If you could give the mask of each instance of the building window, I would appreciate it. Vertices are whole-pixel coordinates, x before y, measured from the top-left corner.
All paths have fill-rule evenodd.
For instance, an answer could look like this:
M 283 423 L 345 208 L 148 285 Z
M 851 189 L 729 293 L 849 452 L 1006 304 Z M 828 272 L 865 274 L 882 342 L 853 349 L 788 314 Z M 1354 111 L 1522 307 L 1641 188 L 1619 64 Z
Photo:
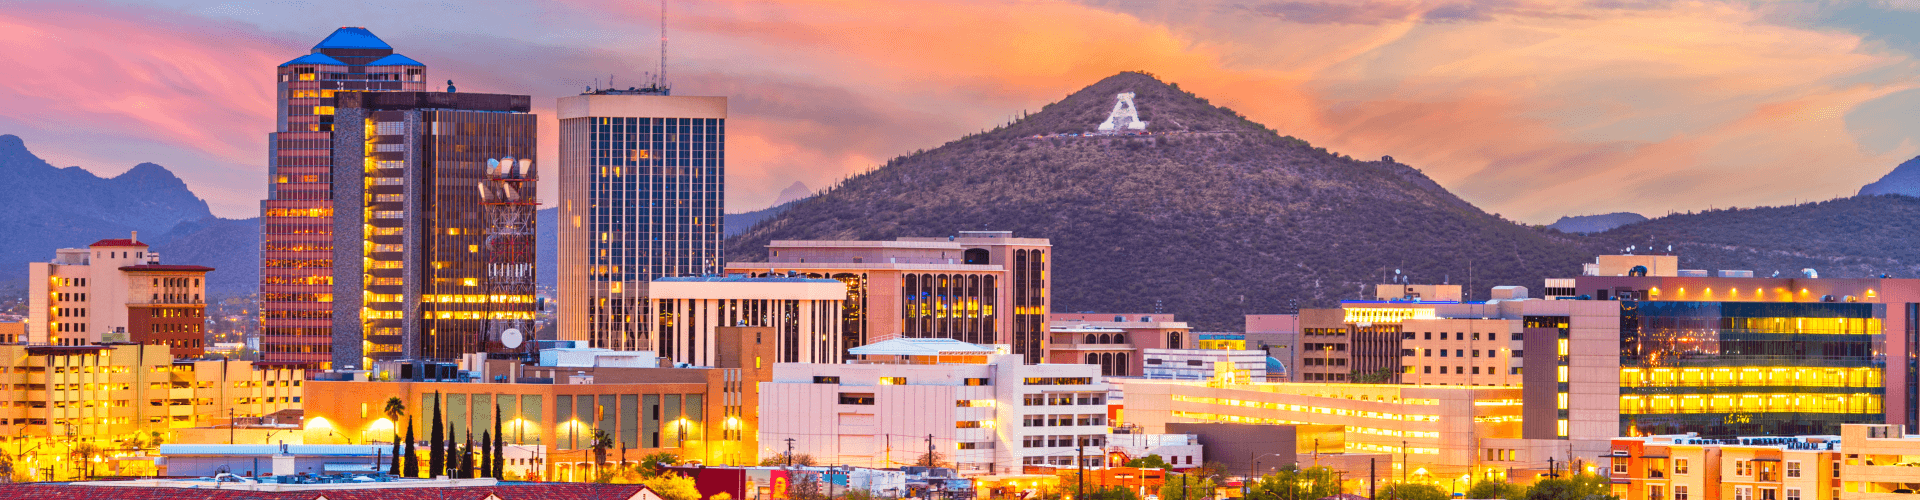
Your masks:
M 1786 477 L 1793 478 L 1797 478 L 1801 477 L 1801 462 L 1797 461 L 1787 461 L 1785 469 L 1786 473 Z
M 1675 485 L 1673 489 L 1673 500 L 1689 500 L 1688 486 L 1682 485 Z
M 1023 397 L 1023 405 L 1028 406 L 1044 406 L 1046 403 L 1045 394 L 1025 394 Z
M 1785 500 L 1801 500 L 1801 490 L 1798 488 L 1787 488 L 1785 491 Z
M 964 381 L 964 385 L 971 386 L 986 386 L 991 385 L 990 378 L 966 378 Z
M 1682 459 L 1675 459 L 1673 469 L 1675 474 L 1679 474 L 1683 475 L 1689 473 L 1689 463 L 1688 459 L 1680 458 Z M 1676 496 L 1676 500 L 1680 500 L 1679 496 L 1682 490 L 1676 488 L 1675 492 Z
M 1613 462 L 1613 472 L 1615 476 L 1624 477 L 1628 472 L 1628 462 L 1623 459 Z
M 880 385 L 906 385 L 906 377 L 882 377 L 878 379 Z
M 1735 468 L 1735 475 L 1744 477 L 1752 475 L 1752 467 L 1751 462 L 1743 460 L 1737 460 L 1734 462 Z
M 840 377 L 836 376 L 814 376 L 812 379 L 814 384 L 840 384 Z
M 1735 500 L 1754 500 L 1752 496 L 1752 487 L 1748 486 L 1737 486 L 1735 489 Z
M 1760 500 L 1778 500 L 1775 489 L 1771 488 L 1764 488 L 1760 490 Z
M 858 405 L 874 405 L 874 394 L 870 393 L 839 393 L 839 404 Z

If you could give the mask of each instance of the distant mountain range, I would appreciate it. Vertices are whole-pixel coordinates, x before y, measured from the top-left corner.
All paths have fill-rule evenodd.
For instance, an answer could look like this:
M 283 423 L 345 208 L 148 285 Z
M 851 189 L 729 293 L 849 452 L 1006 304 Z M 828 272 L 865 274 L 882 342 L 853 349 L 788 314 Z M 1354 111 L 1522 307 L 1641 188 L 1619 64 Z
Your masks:
M 1920 197 L 1920 157 L 1916 157 L 1901 164 L 1877 181 L 1863 186 L 1859 192 L 1858 196 L 1870 196 L 1892 194 Z
M 1619 212 L 1615 213 L 1580 216 L 1565 216 L 1547 227 L 1570 233 L 1591 233 L 1600 232 L 1624 225 L 1648 220 L 1647 218 L 1638 214 L 1626 212 Z
M 24 294 L 27 262 L 51 259 L 55 248 L 84 246 L 100 239 L 126 238 L 137 230 L 148 243 L 168 241 L 167 234 L 184 224 L 214 219 L 206 203 L 190 192 L 186 184 L 162 166 L 144 162 L 117 176 L 104 179 L 78 167 L 57 168 L 29 151 L 20 137 L 0 134 L 0 172 L 9 182 L 0 183 L 0 199 L 6 200 L 7 209 L 0 212 L 0 271 L 0 293 Z

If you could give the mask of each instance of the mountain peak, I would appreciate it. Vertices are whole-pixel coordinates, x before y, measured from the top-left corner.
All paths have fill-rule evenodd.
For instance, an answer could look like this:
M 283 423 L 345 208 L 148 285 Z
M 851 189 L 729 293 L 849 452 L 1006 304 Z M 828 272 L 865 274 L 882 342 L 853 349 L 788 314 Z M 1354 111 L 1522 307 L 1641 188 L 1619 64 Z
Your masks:
M 185 184 L 168 169 L 160 165 L 148 162 L 143 162 L 113 178 L 113 180 L 127 182 L 175 184 Z
M 1232 110 L 1214 105 L 1205 99 L 1143 71 L 1127 71 L 1110 76 L 1070 94 L 1061 100 L 1043 107 L 1039 112 L 1024 117 L 1005 129 L 1005 133 L 1022 136 L 1092 133 L 1115 111 L 1122 94 L 1131 94 L 1131 101 L 1137 112 L 1138 120 L 1148 122 L 1142 132 L 1151 133 L 1184 132 L 1264 132 L 1267 128 L 1248 120 Z
M 1900 164 L 1880 179 L 1861 188 L 1858 194 L 1862 196 L 1868 196 L 1890 194 L 1897 194 L 1916 197 L 1920 197 L 1920 156 Z
M 801 182 L 797 181 L 781 191 L 777 198 L 771 206 L 779 206 L 794 201 L 808 197 L 813 194 L 811 190 Z

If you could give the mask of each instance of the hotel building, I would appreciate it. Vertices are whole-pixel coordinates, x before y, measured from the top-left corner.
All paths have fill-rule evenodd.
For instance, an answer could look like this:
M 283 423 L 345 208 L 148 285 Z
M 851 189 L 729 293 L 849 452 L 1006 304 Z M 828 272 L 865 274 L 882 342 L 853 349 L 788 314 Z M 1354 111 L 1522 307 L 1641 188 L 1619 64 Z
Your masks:
M 644 317 L 653 342 L 647 347 L 661 357 L 696 366 L 712 366 L 718 355 L 717 328 L 725 326 L 769 327 L 775 355 L 768 362 L 797 363 L 838 363 L 845 357 L 840 335 L 842 304 L 846 291 L 845 286 L 836 280 L 813 278 L 761 277 L 730 276 L 726 277 L 662 277 L 647 285 L 652 313 Z
M 898 338 L 851 349 L 849 353 L 868 357 L 868 362 L 843 364 L 782 363 L 773 366 L 773 377 L 761 390 L 763 456 L 784 453 L 790 441 L 794 453 L 805 453 L 829 463 L 871 467 L 894 467 L 912 464 L 931 449 L 966 475 L 1017 473 L 1022 465 L 1073 465 L 1077 446 L 1102 447 L 1108 430 L 1107 386 L 1095 364 L 1025 364 L 1023 357 L 949 339 Z M 1095 450 L 1086 455 L 1087 466 L 1100 466 L 1102 454 Z
M 724 204 L 727 104 L 726 97 L 670 96 L 664 87 L 640 89 L 604 89 L 558 99 L 560 130 L 559 327 L 560 339 L 590 341 L 593 346 L 626 350 L 645 349 L 653 340 L 643 328 L 649 324 L 648 283 L 655 278 L 723 273 Z
M 847 285 L 842 344 L 856 346 L 891 338 L 947 338 L 975 344 L 1007 344 L 1030 365 L 1047 360 L 1045 337 L 1049 333 L 1050 241 L 1039 238 L 1015 238 L 1010 231 L 961 231 L 957 236 L 941 238 L 901 238 L 891 241 L 819 241 L 775 240 L 768 245 L 768 262 L 735 262 L 728 264 L 728 272 L 762 276 L 792 273 L 805 277 L 838 279 Z
M 425 90 L 425 65 L 402 55 L 363 27 L 343 27 L 314 46 L 310 52 L 277 67 L 275 129 L 269 136 L 268 198 L 261 203 L 261 355 L 264 360 L 302 363 L 318 368 L 332 361 L 334 260 L 334 135 L 336 100 L 339 93 Z M 357 330 L 347 335 L 359 342 Z
M 335 95 L 333 214 L 332 361 L 339 368 L 371 366 L 376 359 L 452 359 L 468 353 L 513 351 L 521 346 L 503 334 L 517 328 L 524 339 L 535 311 L 532 285 L 535 274 L 532 211 L 534 207 L 536 116 L 527 113 L 532 99 L 522 95 L 439 92 L 352 92 Z
M 53 261 L 29 263 L 29 317 L 26 344 L 79 346 L 106 342 L 125 342 L 167 346 L 175 357 L 196 357 L 205 353 L 206 274 L 214 269 L 205 266 L 159 264 L 160 257 L 134 238 L 101 240 L 84 249 L 58 249 Z

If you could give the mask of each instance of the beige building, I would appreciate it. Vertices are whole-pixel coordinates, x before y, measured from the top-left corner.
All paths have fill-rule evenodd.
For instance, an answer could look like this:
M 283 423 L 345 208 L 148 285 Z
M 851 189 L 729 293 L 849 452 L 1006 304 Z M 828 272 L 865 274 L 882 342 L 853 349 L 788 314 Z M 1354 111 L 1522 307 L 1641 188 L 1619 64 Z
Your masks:
M 1692 434 L 1615 438 L 1605 469 L 1613 480 L 1615 493 L 1623 500 L 1890 500 L 1911 498 L 1920 485 L 1920 476 L 1911 458 L 1920 454 L 1920 436 L 1904 434 L 1902 426 L 1878 424 L 1844 424 L 1840 435 L 1706 439 Z
M 132 344 L 76 346 L 0 346 L 0 377 L 4 377 L 4 427 L 7 435 L 54 436 L 76 435 L 117 436 L 135 432 L 214 425 L 235 417 L 260 417 L 301 404 L 303 372 L 246 361 L 176 361 L 165 348 Z
M 1046 238 L 1015 238 L 1010 231 L 962 231 L 952 237 L 926 238 L 901 238 L 890 241 L 817 241 L 779 240 L 769 243 L 767 262 L 732 262 L 726 272 L 759 276 L 788 275 L 841 280 L 847 286 L 842 345 L 852 347 L 893 338 L 946 338 L 981 345 L 1007 344 L 1029 364 L 1045 361 L 1050 310 L 1051 244 Z
M 697 366 L 714 366 L 718 352 L 715 330 L 725 326 L 771 327 L 777 362 L 838 363 L 844 358 L 845 348 L 841 343 L 842 314 L 846 288 L 841 282 L 823 278 L 729 276 L 725 277 L 670 277 L 657 279 L 650 284 L 649 299 L 653 313 L 645 318 L 652 342 L 644 347 L 663 358 Z M 610 346 L 615 349 L 633 349 L 641 346 Z
M 29 317 L 26 343 L 33 344 L 80 346 L 107 341 L 169 346 L 176 357 L 198 356 L 204 353 L 206 273 L 214 269 L 200 266 L 160 264 L 158 254 L 147 251 L 149 246 L 137 240 L 137 232 L 131 238 L 99 240 L 85 249 L 58 249 L 53 261 L 29 263 Z
M 1173 314 L 1077 313 L 1052 313 L 1050 317 L 1050 335 L 1046 345 L 1047 363 L 1100 365 L 1102 376 L 1138 376 L 1144 373 L 1144 349 L 1193 349 L 1198 341 L 1186 322 L 1178 321 Z

